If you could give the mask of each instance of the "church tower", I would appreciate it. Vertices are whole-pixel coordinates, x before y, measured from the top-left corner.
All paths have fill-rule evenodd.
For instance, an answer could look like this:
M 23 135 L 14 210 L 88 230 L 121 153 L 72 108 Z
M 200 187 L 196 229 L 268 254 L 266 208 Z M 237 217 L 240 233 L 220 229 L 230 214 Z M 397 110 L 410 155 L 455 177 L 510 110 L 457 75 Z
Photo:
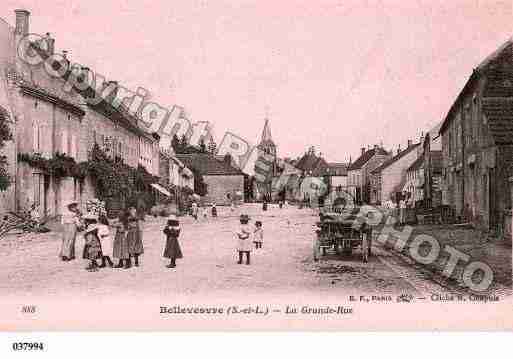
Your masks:
M 266 117 L 264 126 L 261 137 L 260 143 L 258 144 L 258 148 L 262 150 L 265 153 L 273 157 L 273 176 L 275 175 L 276 171 L 277 148 L 272 138 L 270 128 L 269 121 Z
M 258 187 L 261 199 L 266 198 L 267 200 L 271 200 L 273 196 L 272 184 L 272 180 L 277 174 L 277 148 L 272 138 L 270 128 L 269 121 L 266 117 L 260 141 L 257 147 L 265 153 L 272 157 L 271 172 L 266 183 L 260 183 Z

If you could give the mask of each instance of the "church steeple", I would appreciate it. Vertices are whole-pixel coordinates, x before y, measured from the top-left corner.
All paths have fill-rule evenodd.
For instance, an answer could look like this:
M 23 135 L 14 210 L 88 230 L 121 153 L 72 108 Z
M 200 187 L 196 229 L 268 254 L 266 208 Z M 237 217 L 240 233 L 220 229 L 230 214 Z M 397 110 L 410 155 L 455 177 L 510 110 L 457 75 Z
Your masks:
M 269 121 L 266 117 L 264 126 L 261 137 L 260 145 L 270 145 L 275 146 L 274 142 L 272 139 L 270 127 L 269 122 Z

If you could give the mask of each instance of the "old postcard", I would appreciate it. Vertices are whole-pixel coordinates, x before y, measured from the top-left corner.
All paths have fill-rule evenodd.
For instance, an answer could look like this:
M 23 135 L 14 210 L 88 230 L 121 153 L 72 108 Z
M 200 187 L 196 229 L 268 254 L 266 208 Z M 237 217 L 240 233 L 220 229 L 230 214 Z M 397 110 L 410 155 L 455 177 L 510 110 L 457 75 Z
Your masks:
M 2 1 L 0 10 L 0 331 L 87 330 L 91 331 L 258 330 L 318 331 L 463 330 L 513 330 L 512 255 L 513 150 L 513 10 L 510 1 L 204 1 Z M 37 343 L 20 343 L 16 350 L 38 350 Z

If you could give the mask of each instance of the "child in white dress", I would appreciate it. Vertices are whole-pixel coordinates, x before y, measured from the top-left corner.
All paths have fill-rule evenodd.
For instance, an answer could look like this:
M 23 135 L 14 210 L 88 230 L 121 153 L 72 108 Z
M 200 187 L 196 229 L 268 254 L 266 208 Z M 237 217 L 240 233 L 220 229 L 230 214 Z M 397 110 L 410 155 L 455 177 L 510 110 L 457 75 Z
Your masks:
M 109 267 L 113 267 L 113 263 L 111 257 L 113 254 L 113 240 L 108 220 L 104 214 L 99 217 L 99 224 L 97 225 L 98 231 L 98 236 L 100 240 L 102 251 L 103 256 L 102 257 L 102 264 L 99 266 L 102 268 L 106 266 L 108 262 Z
M 249 216 L 245 214 L 241 214 L 240 219 L 240 226 L 236 232 L 237 244 L 237 248 L 239 259 L 237 263 L 242 264 L 244 253 L 246 256 L 246 264 L 249 265 L 250 263 L 250 253 L 252 249 L 252 244 L 250 239 L 251 229 L 248 223 L 249 221 Z

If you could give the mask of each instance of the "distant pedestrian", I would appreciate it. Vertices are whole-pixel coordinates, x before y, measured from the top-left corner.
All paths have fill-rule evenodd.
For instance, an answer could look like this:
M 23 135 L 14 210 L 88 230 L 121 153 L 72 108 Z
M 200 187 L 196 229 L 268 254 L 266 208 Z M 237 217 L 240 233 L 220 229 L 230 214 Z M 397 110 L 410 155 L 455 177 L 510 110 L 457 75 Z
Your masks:
M 203 219 L 207 220 L 208 218 L 208 211 L 206 206 L 202 207 L 202 215 Z
M 242 264 L 244 254 L 246 257 L 246 264 L 249 265 L 250 263 L 250 253 L 252 249 L 252 244 L 249 238 L 250 238 L 251 230 L 248 224 L 249 220 L 249 216 L 245 214 L 240 214 L 240 225 L 236 232 L 238 257 L 239 257 L 238 264 Z
M 279 209 L 282 209 L 283 207 L 283 202 L 281 199 L 279 202 Z
M 260 221 L 256 221 L 255 224 L 255 229 L 253 235 L 254 240 L 253 240 L 256 249 L 260 249 L 262 248 L 263 240 L 263 235 L 262 222 Z
M 116 226 L 116 234 L 114 239 L 113 252 L 113 257 L 119 260 L 118 265 L 115 266 L 115 268 L 123 268 L 127 269 L 130 268 L 131 264 L 129 260 L 130 256 L 128 246 L 128 241 L 127 237 L 128 231 L 128 227 L 127 214 L 124 212 L 119 215 L 119 222 Z
M 136 211 L 135 207 L 131 206 L 128 210 L 127 223 L 127 238 L 128 248 L 130 256 L 129 261 L 129 265 L 131 265 L 131 258 L 134 257 L 134 266 L 139 267 L 139 256 L 144 253 L 142 233 L 141 231 L 139 218 Z
M 401 199 L 399 203 L 399 219 L 400 225 L 405 225 L 406 219 L 406 201 L 403 199 Z
M 100 240 L 98 234 L 98 217 L 92 213 L 88 213 L 84 218 L 85 223 L 86 227 L 84 235 L 85 245 L 84 245 L 82 258 L 90 261 L 90 263 L 86 270 L 91 271 L 98 271 L 98 265 L 97 260 L 102 259 L 102 254 Z
M 99 267 L 103 268 L 109 265 L 109 267 L 113 267 L 113 263 L 111 257 L 113 254 L 113 239 L 111 233 L 109 222 L 105 215 L 100 215 L 98 221 L 99 222 L 98 226 L 98 235 L 100 240 L 102 252 L 102 263 Z
M 216 218 L 217 216 L 217 209 L 216 204 L 217 203 L 213 202 L 211 208 L 211 214 L 213 218 Z
M 76 237 L 77 233 L 81 226 L 80 217 L 80 213 L 78 209 L 78 202 L 72 201 L 66 204 L 61 220 L 62 228 L 62 243 L 60 252 L 59 257 L 64 261 L 69 261 L 75 259 L 75 247 Z
M 267 200 L 264 199 L 263 202 L 262 209 L 263 211 L 267 211 L 268 207 Z
M 171 215 L 168 220 L 166 226 L 163 231 L 166 236 L 166 244 L 163 256 L 166 258 L 170 259 L 170 263 L 166 268 L 176 268 L 176 259 L 184 258 L 178 240 L 181 231 L 179 223 L 175 215 Z
M 199 219 L 198 218 L 198 206 L 196 202 L 193 202 L 191 206 L 191 213 L 195 220 Z

